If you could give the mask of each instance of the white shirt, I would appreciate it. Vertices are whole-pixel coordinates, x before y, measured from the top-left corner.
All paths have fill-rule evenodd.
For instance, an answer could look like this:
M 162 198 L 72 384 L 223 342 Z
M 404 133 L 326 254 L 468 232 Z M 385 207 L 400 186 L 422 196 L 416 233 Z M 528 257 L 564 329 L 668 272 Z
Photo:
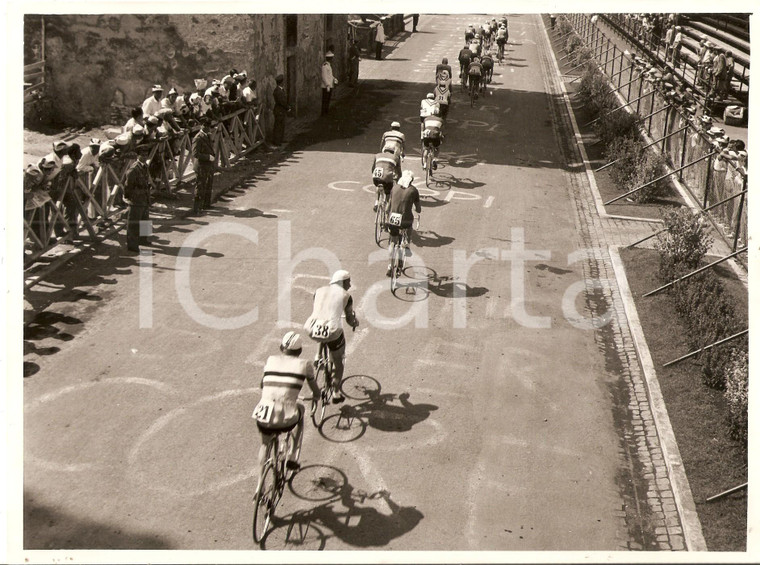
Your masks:
M 375 41 L 378 42 L 382 43 L 385 41 L 385 37 L 384 28 L 382 23 L 378 23 L 376 27 L 376 32 Z
M 91 146 L 86 146 L 82 151 L 82 155 L 77 165 L 76 170 L 79 172 L 92 172 L 94 168 L 99 166 L 99 159 L 97 155 L 93 155 Z
M 331 64 L 326 60 L 322 65 L 321 70 L 322 88 L 326 88 L 327 90 L 331 90 L 336 83 L 334 78 L 332 69 Z
M 422 100 L 421 104 L 420 113 L 420 117 L 426 117 L 432 115 L 438 114 L 440 112 L 438 103 L 433 100 L 426 99 Z
M 241 95 L 245 102 L 249 103 L 253 102 L 257 100 L 257 95 L 256 90 L 251 88 L 250 85 L 244 88 Z
M 152 95 L 144 101 L 142 105 L 143 114 L 147 116 L 157 115 L 156 114 L 161 108 L 161 104 L 160 100 L 156 100 Z

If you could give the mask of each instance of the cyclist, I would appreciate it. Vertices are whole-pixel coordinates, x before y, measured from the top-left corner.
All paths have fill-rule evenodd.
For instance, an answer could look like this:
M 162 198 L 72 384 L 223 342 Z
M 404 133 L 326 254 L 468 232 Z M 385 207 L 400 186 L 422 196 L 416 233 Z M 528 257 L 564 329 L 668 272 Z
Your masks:
M 469 47 L 469 43 L 466 43 L 464 47 L 460 51 L 458 58 L 460 66 L 460 78 L 462 82 L 463 87 L 467 87 L 467 70 L 471 61 L 472 57 L 472 52 Z
M 436 102 L 439 104 L 439 114 L 442 119 L 446 119 L 448 112 L 452 94 L 450 87 L 440 83 L 434 88 L 434 94 Z
M 477 98 L 480 88 L 480 84 L 483 73 L 483 67 L 480 61 L 479 57 L 474 57 L 468 68 L 468 73 L 470 85 L 470 90 L 475 92 L 475 98 Z
M 504 53 L 504 49 L 507 42 L 508 36 L 506 25 L 501 24 L 496 33 L 496 40 L 498 48 L 499 59 L 503 59 Z
M 424 128 L 422 141 L 424 147 L 432 149 L 433 153 L 433 170 L 437 170 L 437 158 L 441 141 L 443 140 L 442 128 L 443 122 L 442 118 L 436 115 L 430 115 L 425 118 L 424 123 Z
M 447 58 L 443 58 L 441 63 L 436 66 L 436 84 L 438 85 L 443 83 L 447 89 L 450 89 L 452 78 L 452 70 Z
M 340 317 L 344 314 L 349 325 L 355 329 L 359 324 L 353 309 L 353 301 L 351 296 L 348 292 L 351 282 L 349 271 L 341 269 L 334 273 L 329 284 L 317 289 L 314 295 L 314 301 L 313 312 L 304 324 L 304 328 L 312 339 L 327 345 L 330 357 L 334 367 L 334 372 L 332 376 L 333 396 L 332 403 L 339 403 L 345 400 L 340 388 L 344 371 L 345 338 Z
M 489 52 L 485 52 L 481 59 L 481 63 L 483 70 L 483 88 L 487 84 L 491 82 L 493 73 L 494 62 L 492 56 Z
M 490 48 L 491 36 L 491 31 L 490 22 L 485 22 L 482 27 L 482 32 L 483 42 L 486 48 Z
M 261 443 L 259 454 L 259 474 L 256 492 L 261 488 L 261 478 L 267 450 L 270 443 L 276 440 L 277 434 L 294 429 L 295 441 L 291 452 L 287 454 L 286 464 L 289 469 L 297 470 L 299 465 L 295 458 L 295 452 L 302 443 L 304 407 L 297 399 L 305 380 L 309 383 L 312 392 L 316 397 L 320 392 L 315 380 L 313 366 L 308 360 L 298 358 L 302 351 L 300 334 L 290 331 L 283 338 L 280 345 L 281 355 L 272 355 L 267 359 L 261 384 L 261 398 L 253 413 L 260 433 Z
M 386 203 L 389 202 L 390 193 L 394 183 L 401 176 L 401 161 L 400 157 L 393 149 L 376 154 L 372 167 L 372 176 L 373 182 L 376 187 L 376 199 L 372 210 L 376 212 L 380 197 L 381 190 L 384 190 L 386 198 Z
M 465 43 L 468 44 L 471 42 L 475 35 L 475 33 L 474 24 L 469 24 L 467 30 L 466 28 L 464 39 L 465 37 Z
M 397 185 L 393 187 L 391 194 L 391 203 L 388 227 L 390 236 L 389 247 L 389 261 L 386 276 L 391 276 L 392 260 L 395 247 L 402 243 L 399 229 L 407 229 L 408 237 L 406 243 L 405 254 L 410 255 L 408 240 L 411 236 L 412 227 L 414 220 L 412 209 L 416 211 L 418 221 L 421 212 L 421 208 L 418 189 L 412 184 L 414 176 L 411 170 L 405 170 L 402 175 Z
M 391 128 L 383 134 L 381 141 L 381 152 L 387 152 L 389 149 L 404 159 L 405 155 L 404 149 L 405 135 L 400 130 L 401 124 L 397 121 L 395 121 L 390 124 Z
M 474 57 L 480 57 L 482 50 L 482 46 L 480 36 L 479 34 L 476 34 L 474 39 L 470 44 L 470 49 Z
M 435 100 L 435 95 L 431 92 L 426 95 L 426 98 L 422 99 L 420 109 L 421 135 L 422 140 L 422 134 L 424 130 L 424 121 L 427 116 L 432 115 L 437 115 L 440 113 L 440 109 L 439 105 Z

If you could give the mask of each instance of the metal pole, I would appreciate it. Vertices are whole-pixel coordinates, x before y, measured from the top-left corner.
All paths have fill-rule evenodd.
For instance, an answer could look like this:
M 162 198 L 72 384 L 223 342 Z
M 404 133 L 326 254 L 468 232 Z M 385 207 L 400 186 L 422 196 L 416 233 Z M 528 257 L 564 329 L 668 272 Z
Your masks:
M 741 198 L 738 211 L 737 218 L 737 223 L 735 232 L 734 237 L 732 249 L 736 250 L 738 242 L 739 234 L 741 226 L 743 209 L 747 192 L 747 177 L 745 176 L 743 180 L 743 190 L 741 194 Z
M 623 194 L 604 203 L 606 205 L 612 203 L 655 183 L 690 166 L 715 154 L 716 150 L 710 153 L 677 169 L 659 177 L 637 188 Z
M 743 192 L 737 193 L 718 202 L 708 207 L 703 209 L 696 213 L 697 215 L 705 213 L 712 209 L 738 197 L 746 194 L 747 190 L 745 189 Z M 669 228 L 663 228 L 633 243 L 628 245 L 627 248 L 632 248 L 641 243 L 650 239 L 667 230 Z M 733 250 L 735 251 L 736 247 L 734 246 Z
M 706 175 L 704 193 L 704 197 L 702 207 L 704 209 L 707 205 L 709 193 L 710 181 L 712 169 L 712 158 L 709 158 L 707 164 L 707 171 Z
M 689 127 L 688 122 L 685 128 L 683 141 L 682 143 L 680 164 L 682 167 L 685 160 L 687 144 L 688 140 L 688 131 Z M 683 182 L 683 177 L 682 173 L 679 173 L 679 180 Z
M 633 81 L 634 80 L 630 80 L 630 81 L 612 90 L 613 93 L 621 89 L 626 86 L 630 85 Z M 626 97 L 627 100 L 630 97 Z M 630 96 L 630 91 L 629 94 Z
M 628 90 L 627 94 L 626 99 L 630 99 L 631 93 L 631 85 L 633 81 L 634 64 L 633 64 L 628 68 L 630 68 L 629 81 L 627 84 L 628 86 Z
M 747 246 L 711 263 L 677 279 L 666 284 L 643 295 L 645 297 L 655 294 L 673 285 L 674 284 L 687 279 L 716 265 L 721 263 L 747 250 Z
M 603 117 L 613 113 L 616 111 L 628 106 L 640 99 L 635 99 L 620 106 L 615 108 L 593 120 L 583 125 L 582 127 L 586 127 L 594 123 Z M 649 94 L 647 94 L 643 96 L 647 96 Z M 640 118 L 643 119 L 645 118 Z
M 661 139 L 662 141 L 662 146 L 661 153 L 665 153 L 666 148 L 665 144 L 665 140 L 667 137 L 668 130 L 670 119 L 670 114 L 671 104 L 665 107 L 667 109 L 664 122 L 664 126 L 663 135 Z
M 650 107 L 650 113 L 648 114 L 649 120 L 647 131 L 650 136 L 652 132 L 652 118 L 654 114 L 655 95 L 655 91 L 654 86 L 652 92 L 652 97 Z
M 623 68 L 622 68 L 609 77 L 612 78 L 622 73 L 630 68 L 634 66 L 633 64 L 627 67 Z M 621 60 L 625 55 L 622 52 L 620 56 Z M 624 85 L 621 86 L 625 86 L 625 83 Z M 620 88 L 622 87 L 617 87 Z
M 645 82 L 642 77 L 639 77 L 639 89 L 638 96 L 636 99 L 637 102 L 636 113 L 640 113 L 640 101 L 642 97 L 641 93 L 643 89 L 643 86 Z
M 738 333 L 697 350 L 689 353 L 677 359 L 668 362 L 663 364 L 663 368 L 674 364 L 686 359 L 694 356 L 710 349 L 713 347 L 717 346 L 742 336 L 748 333 L 748 329 Z
M 746 481 L 744 484 L 737 486 L 722 492 L 706 499 L 706 502 L 710 502 L 717 499 L 728 495 L 743 489 L 746 489 L 748 484 Z

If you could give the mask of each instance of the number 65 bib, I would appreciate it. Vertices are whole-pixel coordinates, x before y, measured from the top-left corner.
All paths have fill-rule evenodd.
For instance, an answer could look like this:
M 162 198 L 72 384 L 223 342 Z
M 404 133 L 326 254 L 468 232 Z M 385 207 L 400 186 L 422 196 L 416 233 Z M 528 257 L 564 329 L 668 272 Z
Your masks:
M 388 219 L 388 223 L 391 225 L 396 226 L 400 226 L 402 221 L 402 215 L 399 213 L 394 213 L 396 212 L 392 213 L 391 213 Z

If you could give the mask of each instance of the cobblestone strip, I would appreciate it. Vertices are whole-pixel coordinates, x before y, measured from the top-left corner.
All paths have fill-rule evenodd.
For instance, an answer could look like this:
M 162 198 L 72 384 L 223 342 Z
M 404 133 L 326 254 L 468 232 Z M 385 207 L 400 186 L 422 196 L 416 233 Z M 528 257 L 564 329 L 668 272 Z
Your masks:
M 606 355 L 608 372 L 620 376 L 620 385 L 616 399 L 616 422 L 621 432 L 621 445 L 625 460 L 623 464 L 629 471 L 630 488 L 621 487 L 626 504 L 628 529 L 631 537 L 627 549 L 686 550 L 685 539 L 681 521 L 650 401 L 648 390 L 640 365 L 608 248 L 608 233 L 617 246 L 623 243 L 636 232 L 623 221 L 600 217 L 572 127 L 569 108 L 548 38 L 545 33 L 538 42 L 547 90 L 550 97 L 557 139 L 569 167 L 582 172 L 566 172 L 569 193 L 576 211 L 575 219 L 580 247 L 591 250 L 583 266 L 587 287 L 587 306 L 591 315 L 602 316 L 607 312 L 611 314 L 611 321 L 594 332 L 597 345 Z

